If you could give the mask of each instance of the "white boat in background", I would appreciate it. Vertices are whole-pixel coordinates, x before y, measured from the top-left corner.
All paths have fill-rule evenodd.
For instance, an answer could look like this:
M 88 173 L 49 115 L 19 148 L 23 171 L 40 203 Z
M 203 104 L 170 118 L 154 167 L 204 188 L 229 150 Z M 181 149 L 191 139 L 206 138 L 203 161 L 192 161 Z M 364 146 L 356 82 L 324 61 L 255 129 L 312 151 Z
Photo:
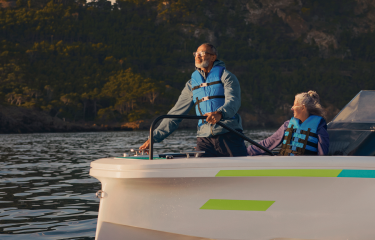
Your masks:
M 91 163 L 90 175 L 102 182 L 102 189 L 98 194 L 101 199 L 100 203 L 96 239 L 166 240 L 171 239 L 185 240 L 206 239 L 253 239 L 257 240 L 314 239 L 341 240 L 352 239 L 371 240 L 375 239 L 375 159 L 371 156 L 268 156 L 246 157 L 198 158 L 180 157 L 169 159 L 154 155 L 154 161 L 142 156 L 99 159 Z M 342 150 L 341 154 L 357 152 L 347 146 L 336 144 L 336 148 L 344 146 L 352 151 Z M 371 133 L 361 139 L 365 142 L 371 141 Z M 358 150 L 361 145 L 357 137 L 354 141 Z M 334 129 L 336 135 L 340 130 Z M 361 97 L 362 92 L 355 97 Z

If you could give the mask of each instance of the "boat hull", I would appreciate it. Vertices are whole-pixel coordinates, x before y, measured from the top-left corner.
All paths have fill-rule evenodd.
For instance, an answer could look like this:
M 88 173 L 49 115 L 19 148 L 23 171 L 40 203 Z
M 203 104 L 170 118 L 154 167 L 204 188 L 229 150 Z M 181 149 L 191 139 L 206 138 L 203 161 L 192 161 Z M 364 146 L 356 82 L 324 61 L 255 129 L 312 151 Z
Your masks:
M 175 165 L 175 169 L 169 167 L 159 168 L 157 163 L 153 162 L 152 167 L 145 167 L 138 169 L 130 169 L 118 171 L 110 170 L 113 174 L 110 178 L 107 170 L 103 171 L 92 169 L 90 174 L 101 181 L 104 194 L 100 204 L 97 233 L 97 239 L 116 239 L 116 236 L 127 236 L 131 239 L 164 239 L 312 239 L 373 239 L 375 234 L 373 223 L 375 219 L 375 180 L 371 172 L 375 167 L 373 163 L 367 159 L 357 161 L 343 157 L 342 162 L 338 159 L 325 163 L 320 160 L 314 162 L 313 157 L 303 159 L 273 157 L 275 158 L 263 158 L 262 163 L 255 159 L 247 158 L 245 162 L 235 161 L 225 164 L 229 159 L 217 162 L 210 160 L 213 166 L 193 167 L 194 163 Z M 341 175 L 334 172 L 343 170 L 354 172 L 363 171 L 370 174 Z

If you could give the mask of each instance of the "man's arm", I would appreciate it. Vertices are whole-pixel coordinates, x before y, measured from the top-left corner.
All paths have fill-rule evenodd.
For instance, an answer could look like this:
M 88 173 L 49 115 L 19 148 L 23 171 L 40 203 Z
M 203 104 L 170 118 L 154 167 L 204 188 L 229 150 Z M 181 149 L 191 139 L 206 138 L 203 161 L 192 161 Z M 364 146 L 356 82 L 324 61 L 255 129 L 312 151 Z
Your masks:
M 193 96 L 191 88 L 191 80 L 189 80 L 186 84 L 180 95 L 178 100 L 175 105 L 168 113 L 168 115 L 184 115 L 188 113 L 193 105 Z M 156 142 L 160 142 L 170 135 L 170 134 L 177 129 L 182 119 L 164 119 L 161 123 L 158 128 L 154 130 L 154 141 Z
M 225 119 L 229 119 L 233 117 L 237 112 L 239 109 L 241 105 L 241 91 L 239 82 L 235 75 L 230 72 L 226 70 L 224 70 L 221 80 L 222 80 L 224 87 L 225 101 L 224 105 L 218 108 L 217 111 L 222 113 L 222 118 Z

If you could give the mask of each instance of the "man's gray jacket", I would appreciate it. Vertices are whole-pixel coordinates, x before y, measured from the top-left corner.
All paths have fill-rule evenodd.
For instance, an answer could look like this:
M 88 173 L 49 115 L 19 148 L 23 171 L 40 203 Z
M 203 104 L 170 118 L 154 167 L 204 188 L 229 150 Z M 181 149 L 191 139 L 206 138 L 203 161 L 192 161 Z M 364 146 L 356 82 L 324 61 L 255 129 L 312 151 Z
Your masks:
M 221 122 L 232 128 L 242 130 L 241 117 L 237 112 L 241 104 L 241 92 L 238 80 L 234 74 L 225 69 L 223 72 L 221 79 L 224 87 L 225 100 L 225 104 L 216 110 L 222 112 L 222 118 Z M 193 106 L 194 106 L 192 89 L 191 84 L 191 79 L 187 83 L 174 107 L 168 112 L 168 115 L 186 115 Z M 160 142 L 170 135 L 173 131 L 177 129 L 179 124 L 183 119 L 164 119 L 161 123 L 158 128 L 154 130 L 154 142 Z M 197 137 L 210 137 L 229 132 L 218 125 L 212 125 L 207 123 L 198 128 Z M 225 67 L 224 61 L 216 60 L 212 66 L 220 66 Z M 202 76 L 206 79 L 205 73 L 199 70 Z

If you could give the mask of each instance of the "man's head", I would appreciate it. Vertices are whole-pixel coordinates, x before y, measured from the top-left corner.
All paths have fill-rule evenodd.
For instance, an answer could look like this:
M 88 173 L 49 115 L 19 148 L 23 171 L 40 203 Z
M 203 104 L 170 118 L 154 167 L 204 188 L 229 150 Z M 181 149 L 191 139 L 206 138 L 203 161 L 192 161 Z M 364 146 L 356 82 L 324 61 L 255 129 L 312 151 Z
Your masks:
M 218 55 L 216 48 L 211 44 L 209 43 L 205 43 L 198 47 L 197 52 L 194 53 L 195 59 L 195 65 L 197 68 L 206 69 L 209 71 L 212 67 L 214 62 L 217 58 L 217 54 Z

